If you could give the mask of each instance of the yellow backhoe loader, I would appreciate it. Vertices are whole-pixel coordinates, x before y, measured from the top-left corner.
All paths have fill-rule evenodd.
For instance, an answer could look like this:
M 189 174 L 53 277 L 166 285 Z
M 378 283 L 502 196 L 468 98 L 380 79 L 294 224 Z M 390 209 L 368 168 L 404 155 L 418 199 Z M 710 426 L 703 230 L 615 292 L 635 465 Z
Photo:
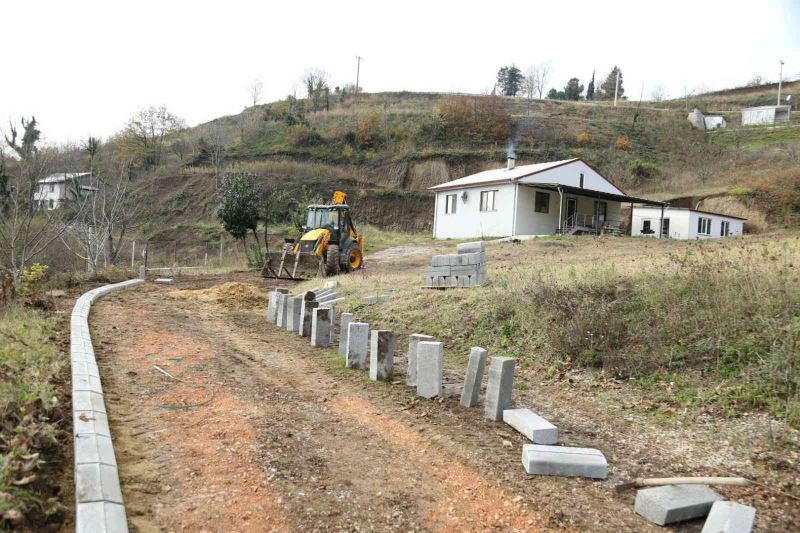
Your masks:
M 270 252 L 261 273 L 263 277 L 272 278 L 298 280 L 308 279 L 318 276 L 333 276 L 342 271 L 350 272 L 362 268 L 363 260 L 364 236 L 357 233 L 350 216 L 349 207 L 346 203 L 346 193 L 339 191 L 335 191 L 329 205 L 308 205 L 306 222 L 298 236 L 293 239 L 287 238 L 283 250 L 279 252 Z

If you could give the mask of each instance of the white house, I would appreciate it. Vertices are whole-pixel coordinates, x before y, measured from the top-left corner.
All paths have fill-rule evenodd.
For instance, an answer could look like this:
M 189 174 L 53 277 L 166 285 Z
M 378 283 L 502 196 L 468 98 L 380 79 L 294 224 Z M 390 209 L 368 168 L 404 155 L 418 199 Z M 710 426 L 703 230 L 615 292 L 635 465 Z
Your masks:
M 473 238 L 582 233 L 594 234 L 619 232 L 622 202 L 633 202 L 661 206 L 661 203 L 630 196 L 580 158 L 515 167 L 515 158 L 509 157 L 506 168 L 488 170 L 429 188 L 436 193 L 433 234 L 435 238 Z
M 743 234 L 745 219 L 738 217 L 685 208 L 673 207 L 665 207 L 637 206 L 633 207 L 631 222 L 631 236 L 682 239 L 702 239 L 715 238 L 739 235 Z
M 37 181 L 37 187 L 34 193 L 34 199 L 40 208 L 47 210 L 56 209 L 63 206 L 64 202 L 75 199 L 76 195 L 76 191 L 83 193 L 92 191 L 97 189 L 83 184 L 91 174 L 90 172 L 71 173 L 65 172 L 51 175 L 43 179 Z
M 742 109 L 742 125 L 788 123 L 790 120 L 791 106 L 787 105 L 768 105 L 764 106 L 746 108 Z

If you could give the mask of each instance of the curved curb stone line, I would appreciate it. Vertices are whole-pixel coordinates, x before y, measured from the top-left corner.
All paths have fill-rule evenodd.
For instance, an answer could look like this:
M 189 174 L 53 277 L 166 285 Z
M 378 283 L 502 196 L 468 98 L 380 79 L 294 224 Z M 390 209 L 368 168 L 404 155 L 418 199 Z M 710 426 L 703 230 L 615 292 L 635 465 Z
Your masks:
M 128 532 L 127 522 L 116 463 L 104 401 L 100 378 L 89 331 L 88 318 L 91 306 L 97 299 L 109 293 L 144 283 L 140 278 L 119 283 L 100 287 L 83 294 L 77 301 L 71 315 L 70 329 L 71 339 L 70 345 L 71 355 L 73 432 L 74 440 L 74 470 L 76 501 L 75 533 L 107 533 Z

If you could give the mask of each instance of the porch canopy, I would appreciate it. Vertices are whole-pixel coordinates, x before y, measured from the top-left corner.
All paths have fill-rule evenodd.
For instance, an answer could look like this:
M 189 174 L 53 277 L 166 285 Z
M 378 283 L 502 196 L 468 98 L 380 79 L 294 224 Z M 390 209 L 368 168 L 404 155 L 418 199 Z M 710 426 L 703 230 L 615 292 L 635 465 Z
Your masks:
M 526 183 L 521 182 L 518 184 L 528 187 L 554 191 L 556 192 L 579 195 L 598 199 L 658 206 L 666 207 L 668 203 L 633 196 L 617 194 L 558 184 Z

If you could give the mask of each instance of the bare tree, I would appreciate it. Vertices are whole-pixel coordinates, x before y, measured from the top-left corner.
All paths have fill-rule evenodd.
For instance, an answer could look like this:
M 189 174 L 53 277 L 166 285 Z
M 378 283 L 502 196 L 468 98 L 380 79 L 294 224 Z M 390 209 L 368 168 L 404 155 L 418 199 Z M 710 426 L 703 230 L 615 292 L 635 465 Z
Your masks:
M 260 100 L 262 94 L 263 88 L 263 82 L 258 79 L 254 79 L 248 86 L 248 91 L 252 98 L 253 106 L 256 106 Z
M 538 98 L 541 99 L 549 81 L 551 76 L 551 67 L 550 63 L 541 63 L 529 69 L 532 75 L 534 89 L 538 94 Z
M 225 166 L 225 161 L 227 150 L 223 129 L 217 120 L 210 125 L 209 136 L 209 141 L 204 149 L 207 150 L 209 161 L 214 169 L 216 187 L 218 190 L 222 182 Z
M 765 83 L 764 77 L 760 74 L 754 74 L 751 78 L 746 84 L 746 86 L 750 87 L 759 86 Z
M 100 146 L 99 140 L 90 137 L 84 148 L 90 162 L 90 171 L 87 177 L 71 182 L 75 190 L 72 197 L 80 200 L 78 205 L 82 208 L 68 228 L 67 234 L 73 237 L 81 246 L 77 247 L 64 235 L 61 240 L 68 250 L 85 262 L 90 273 L 95 273 L 102 262 L 104 269 L 116 263 L 128 233 L 134 227 L 142 204 L 133 200 L 130 190 L 131 183 L 127 176 L 127 171 L 131 161 L 122 160 L 107 162 L 96 171 L 94 162 Z
M 4 150 L 0 150 L 0 222 L 0 261 L 11 272 L 15 284 L 19 283 L 21 273 L 32 260 L 62 235 L 80 209 L 67 213 L 59 209 L 52 211 L 40 210 L 37 194 L 43 186 L 38 182 L 48 174 L 53 156 L 53 149 L 40 150 L 38 144 L 41 134 L 33 117 L 29 120 L 22 119 L 23 134 L 20 139 L 16 125 L 10 124 L 9 133 L 4 135 L 6 143 L 17 156 L 12 160 L 7 157 Z
M 136 113 L 128 122 L 125 128 L 121 133 L 119 139 L 120 148 L 124 159 L 146 166 L 156 166 L 161 163 L 165 144 L 170 137 L 185 128 L 185 122 L 179 117 L 168 111 L 166 107 L 162 106 L 154 106 Z
M 522 86 L 527 100 L 527 114 L 530 114 L 531 102 L 537 92 L 537 72 L 535 67 L 531 66 L 526 69 L 524 74 Z
M 652 101 L 656 102 L 660 102 L 666 99 L 666 90 L 662 85 L 658 85 L 651 90 L 650 95 Z
M 303 82 L 305 86 L 309 102 L 312 104 L 314 112 L 319 110 L 326 90 L 328 86 L 328 75 L 324 70 L 317 68 L 306 70 L 303 78 Z

